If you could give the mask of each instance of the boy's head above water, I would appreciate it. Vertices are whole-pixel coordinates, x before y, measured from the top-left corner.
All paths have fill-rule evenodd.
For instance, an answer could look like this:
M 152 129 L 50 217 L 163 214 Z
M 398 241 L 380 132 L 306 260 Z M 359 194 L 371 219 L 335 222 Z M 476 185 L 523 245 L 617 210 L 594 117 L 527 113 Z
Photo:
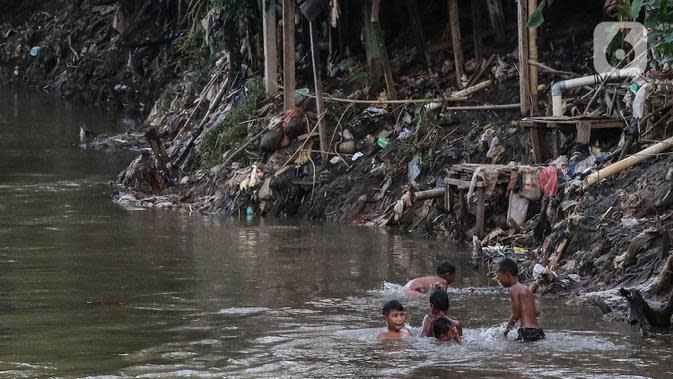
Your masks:
M 403 305 L 399 301 L 395 300 L 390 300 L 383 305 L 382 311 L 383 317 L 387 324 L 390 331 L 394 331 L 398 332 L 404 328 L 405 321 L 405 317 L 406 317 Z
M 430 297 L 430 304 L 432 313 L 438 313 L 447 312 L 449 308 L 449 302 L 448 295 L 445 290 L 438 289 L 433 292 Z
M 454 281 L 456 269 L 455 266 L 447 261 L 442 261 L 444 262 L 439 263 L 437 267 L 437 275 L 446 281 L 448 286 Z
M 455 340 L 458 336 L 458 331 L 455 324 L 449 319 L 445 317 L 441 317 L 433 322 L 433 334 L 436 339 L 442 341 L 450 341 Z
M 496 278 L 500 284 L 504 287 L 510 287 L 518 282 L 518 269 L 517 265 L 515 261 L 509 258 L 505 258 L 499 262 L 496 272 Z

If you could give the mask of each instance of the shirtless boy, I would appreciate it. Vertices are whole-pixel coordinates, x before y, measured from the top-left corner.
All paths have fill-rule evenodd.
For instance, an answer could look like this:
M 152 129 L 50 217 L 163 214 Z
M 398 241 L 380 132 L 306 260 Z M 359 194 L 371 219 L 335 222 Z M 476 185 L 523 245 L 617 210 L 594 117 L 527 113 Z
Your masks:
M 496 272 L 496 277 L 500 284 L 509 290 L 511 299 L 512 309 L 512 315 L 504 331 L 505 338 L 510 331 L 520 320 L 520 327 L 518 330 L 518 340 L 529 341 L 536 341 L 545 338 L 545 334 L 538 323 L 537 318 L 539 311 L 535 302 L 534 296 L 530 289 L 518 281 L 518 268 L 516 263 L 513 259 L 506 258 L 499 262 Z
M 456 327 L 455 323 L 448 318 L 444 317 L 436 320 L 433 324 L 433 333 L 435 337 L 438 341 L 445 342 L 455 342 L 459 344 L 462 344 L 461 338 Z
M 400 302 L 396 300 L 392 300 L 385 303 L 382 310 L 383 317 L 387 325 L 387 330 L 377 334 L 376 339 L 380 341 L 387 340 L 396 340 L 404 337 L 411 336 L 410 330 L 405 327 L 405 313 L 404 308 Z
M 438 335 L 434 333 L 434 323 L 440 319 L 447 319 L 456 330 L 459 337 L 462 336 L 462 327 L 459 321 L 448 317 L 449 301 L 447 293 L 443 290 L 437 289 L 430 295 L 430 313 L 423 318 L 421 337 L 429 337 L 433 336 L 438 338 Z
M 404 287 L 407 293 L 413 294 L 426 293 L 435 288 L 444 288 L 444 289 L 454 281 L 456 268 L 452 264 L 446 261 L 444 261 L 437 265 L 437 276 L 427 276 L 416 278 L 408 282 Z

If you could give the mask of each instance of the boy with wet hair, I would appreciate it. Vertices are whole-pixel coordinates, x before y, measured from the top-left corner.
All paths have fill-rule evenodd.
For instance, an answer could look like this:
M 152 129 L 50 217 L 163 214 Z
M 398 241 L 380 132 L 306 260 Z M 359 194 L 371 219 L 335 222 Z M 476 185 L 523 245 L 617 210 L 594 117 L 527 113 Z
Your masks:
M 380 341 L 387 340 L 396 340 L 405 337 L 411 336 L 410 330 L 405 327 L 405 321 L 406 317 L 403 305 L 398 300 L 392 300 L 385 303 L 382 309 L 382 313 L 388 329 L 377 334 L 376 339 Z
M 445 290 L 437 289 L 430 295 L 430 313 L 425 316 L 423 320 L 421 336 L 424 337 L 438 337 L 438 335 L 433 333 L 434 323 L 440 319 L 448 319 L 455 328 L 459 336 L 462 336 L 462 327 L 459 321 L 453 319 L 448 316 L 449 302 L 448 295 Z
M 512 315 L 505 328 L 504 335 L 506 337 L 510 330 L 520 321 L 520 327 L 518 330 L 518 340 L 527 341 L 536 341 L 545 338 L 545 335 L 537 321 L 539 310 L 535 302 L 534 295 L 529 288 L 522 284 L 518 280 L 518 268 L 516 262 L 510 258 L 505 258 L 498 263 L 498 267 L 496 271 L 496 277 L 499 283 L 509 291 L 512 305 Z
M 443 317 L 438 319 L 434 322 L 432 326 L 433 334 L 438 341 L 445 342 L 455 342 L 462 345 L 461 337 L 458 331 L 455 323 L 448 318 Z
M 411 294 L 426 293 L 433 289 L 440 288 L 446 289 L 446 287 L 455 281 L 455 274 L 456 270 L 455 266 L 447 261 L 443 261 L 437 265 L 437 276 L 427 276 L 416 278 L 408 282 L 404 287 L 407 293 Z

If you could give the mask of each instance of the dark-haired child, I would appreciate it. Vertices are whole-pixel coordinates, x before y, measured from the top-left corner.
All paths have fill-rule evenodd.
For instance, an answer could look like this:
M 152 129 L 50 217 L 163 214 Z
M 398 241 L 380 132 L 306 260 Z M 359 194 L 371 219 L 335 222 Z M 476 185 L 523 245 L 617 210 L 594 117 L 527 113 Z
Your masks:
M 449 302 L 448 295 L 445 291 L 438 289 L 433 292 L 430 297 L 430 313 L 425 316 L 423 320 L 421 336 L 424 337 L 439 337 L 433 332 L 434 324 L 438 319 L 448 319 L 456 329 L 459 336 L 462 336 L 462 327 L 459 321 L 453 319 L 448 316 Z
M 382 313 L 388 329 L 377 334 L 376 339 L 379 340 L 395 340 L 404 337 L 411 336 L 410 330 L 405 327 L 405 321 L 406 317 L 403 305 L 398 300 L 392 300 L 385 303 L 382 309 Z
M 518 330 L 518 340 L 529 341 L 536 341 L 545 338 L 545 334 L 538 323 L 537 318 L 539 311 L 535 302 L 534 295 L 529 288 L 522 284 L 518 280 L 518 268 L 516 263 L 513 259 L 506 258 L 499 262 L 496 272 L 496 277 L 500 284 L 509 290 L 512 306 L 512 315 L 504 331 L 505 338 L 510 331 L 520 320 L 520 327 Z
M 442 342 L 455 342 L 462 345 L 461 337 L 459 333 L 455 323 L 447 317 L 441 317 L 433 322 L 432 326 L 433 334 L 436 339 Z
M 420 293 L 426 293 L 433 289 L 440 288 L 444 288 L 444 289 L 454 281 L 456 269 L 454 265 L 446 261 L 444 261 L 437 265 L 437 276 L 427 276 L 416 278 L 408 282 L 404 287 L 407 292 L 415 294 Z

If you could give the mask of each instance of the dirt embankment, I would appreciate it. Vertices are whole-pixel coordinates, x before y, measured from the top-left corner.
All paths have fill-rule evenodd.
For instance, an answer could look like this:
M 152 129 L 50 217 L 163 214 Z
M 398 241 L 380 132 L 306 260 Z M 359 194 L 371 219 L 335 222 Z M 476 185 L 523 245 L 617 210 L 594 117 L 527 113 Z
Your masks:
M 581 189 L 584 177 L 667 136 L 671 108 L 666 99 L 667 80 L 650 76 L 594 89 L 577 88 L 564 94 L 568 114 L 590 113 L 592 118 L 625 120 L 632 126 L 633 97 L 649 82 L 654 90 L 647 101 L 652 115 L 636 121 L 642 128 L 624 133 L 620 129 L 595 131 L 587 143 L 578 143 L 576 130 L 560 130 L 543 139 L 543 148 L 552 155 L 545 163 L 534 164 L 530 138 L 517 108 L 501 109 L 489 105 L 517 103 L 519 92 L 516 41 L 488 34 L 484 41 L 489 51 L 482 59 L 467 59 L 463 84 L 475 91 L 464 93 L 457 85 L 452 52 L 443 46 L 447 42 L 444 2 L 430 2 L 422 14 L 432 37 L 425 58 L 416 54 L 410 26 L 390 24 L 384 29 L 397 98 L 416 100 L 403 104 L 387 102 L 390 88 L 371 74 L 360 40 L 344 33 L 328 60 L 324 48 L 321 73 L 327 112 L 318 115 L 314 98 L 306 20 L 299 19 L 297 57 L 297 109 L 284 113 L 281 94 L 267 95 L 260 78 L 259 27 L 255 22 L 232 22 L 231 15 L 247 15 L 246 8 L 193 11 L 191 32 L 187 34 L 176 7 L 131 7 L 126 1 L 94 6 L 83 2 L 61 14 L 51 8 L 26 15 L 22 25 L 3 24 L 0 30 L 7 37 L 0 45 L 0 78 L 50 86 L 55 93 L 98 101 L 148 105 L 151 109 L 140 134 L 150 145 L 119 176 L 117 202 L 191 212 L 222 213 L 230 215 L 298 217 L 415 231 L 431 238 L 465 241 L 475 245 L 475 262 L 491 262 L 505 255 L 519 259 L 523 274 L 542 293 L 572 293 L 637 286 L 661 297 L 670 289 L 670 231 L 673 224 L 673 159 L 662 153 L 597 185 Z M 540 77 L 539 116 L 552 112 L 547 93 L 551 82 L 590 74 L 591 45 L 575 42 L 592 38 L 585 15 L 573 21 L 563 17 L 564 33 L 559 33 L 553 19 L 540 32 Z M 555 184 L 531 197 L 517 223 L 512 223 L 511 194 L 522 195 L 529 177 L 538 180 L 552 171 Z M 495 186 L 484 197 L 484 235 L 478 238 L 479 203 L 473 196 L 463 197 L 495 167 Z M 455 180 L 462 201 L 449 201 L 447 176 Z M 324 122 L 328 146 L 321 151 L 317 133 L 319 122 Z M 318 41 L 329 41 L 328 28 L 318 28 Z M 155 23 L 125 23 L 124 20 L 157 19 Z M 393 19 L 399 7 L 393 7 L 381 16 Z M 360 30 L 362 25 L 349 19 L 348 30 Z M 480 110 L 465 111 L 471 106 L 485 106 Z
M 184 30 L 177 23 L 177 7 L 171 6 L 172 1 L 165 1 L 153 6 L 132 1 L 78 0 L 36 1 L 0 1 L 3 11 L 0 26 L 0 81 L 7 84 L 30 85 L 79 102 L 92 103 L 114 108 L 123 107 L 142 110 L 151 107 L 167 83 L 183 76 L 186 71 L 192 68 L 192 62 L 198 60 L 178 48 L 184 46 L 186 38 Z

